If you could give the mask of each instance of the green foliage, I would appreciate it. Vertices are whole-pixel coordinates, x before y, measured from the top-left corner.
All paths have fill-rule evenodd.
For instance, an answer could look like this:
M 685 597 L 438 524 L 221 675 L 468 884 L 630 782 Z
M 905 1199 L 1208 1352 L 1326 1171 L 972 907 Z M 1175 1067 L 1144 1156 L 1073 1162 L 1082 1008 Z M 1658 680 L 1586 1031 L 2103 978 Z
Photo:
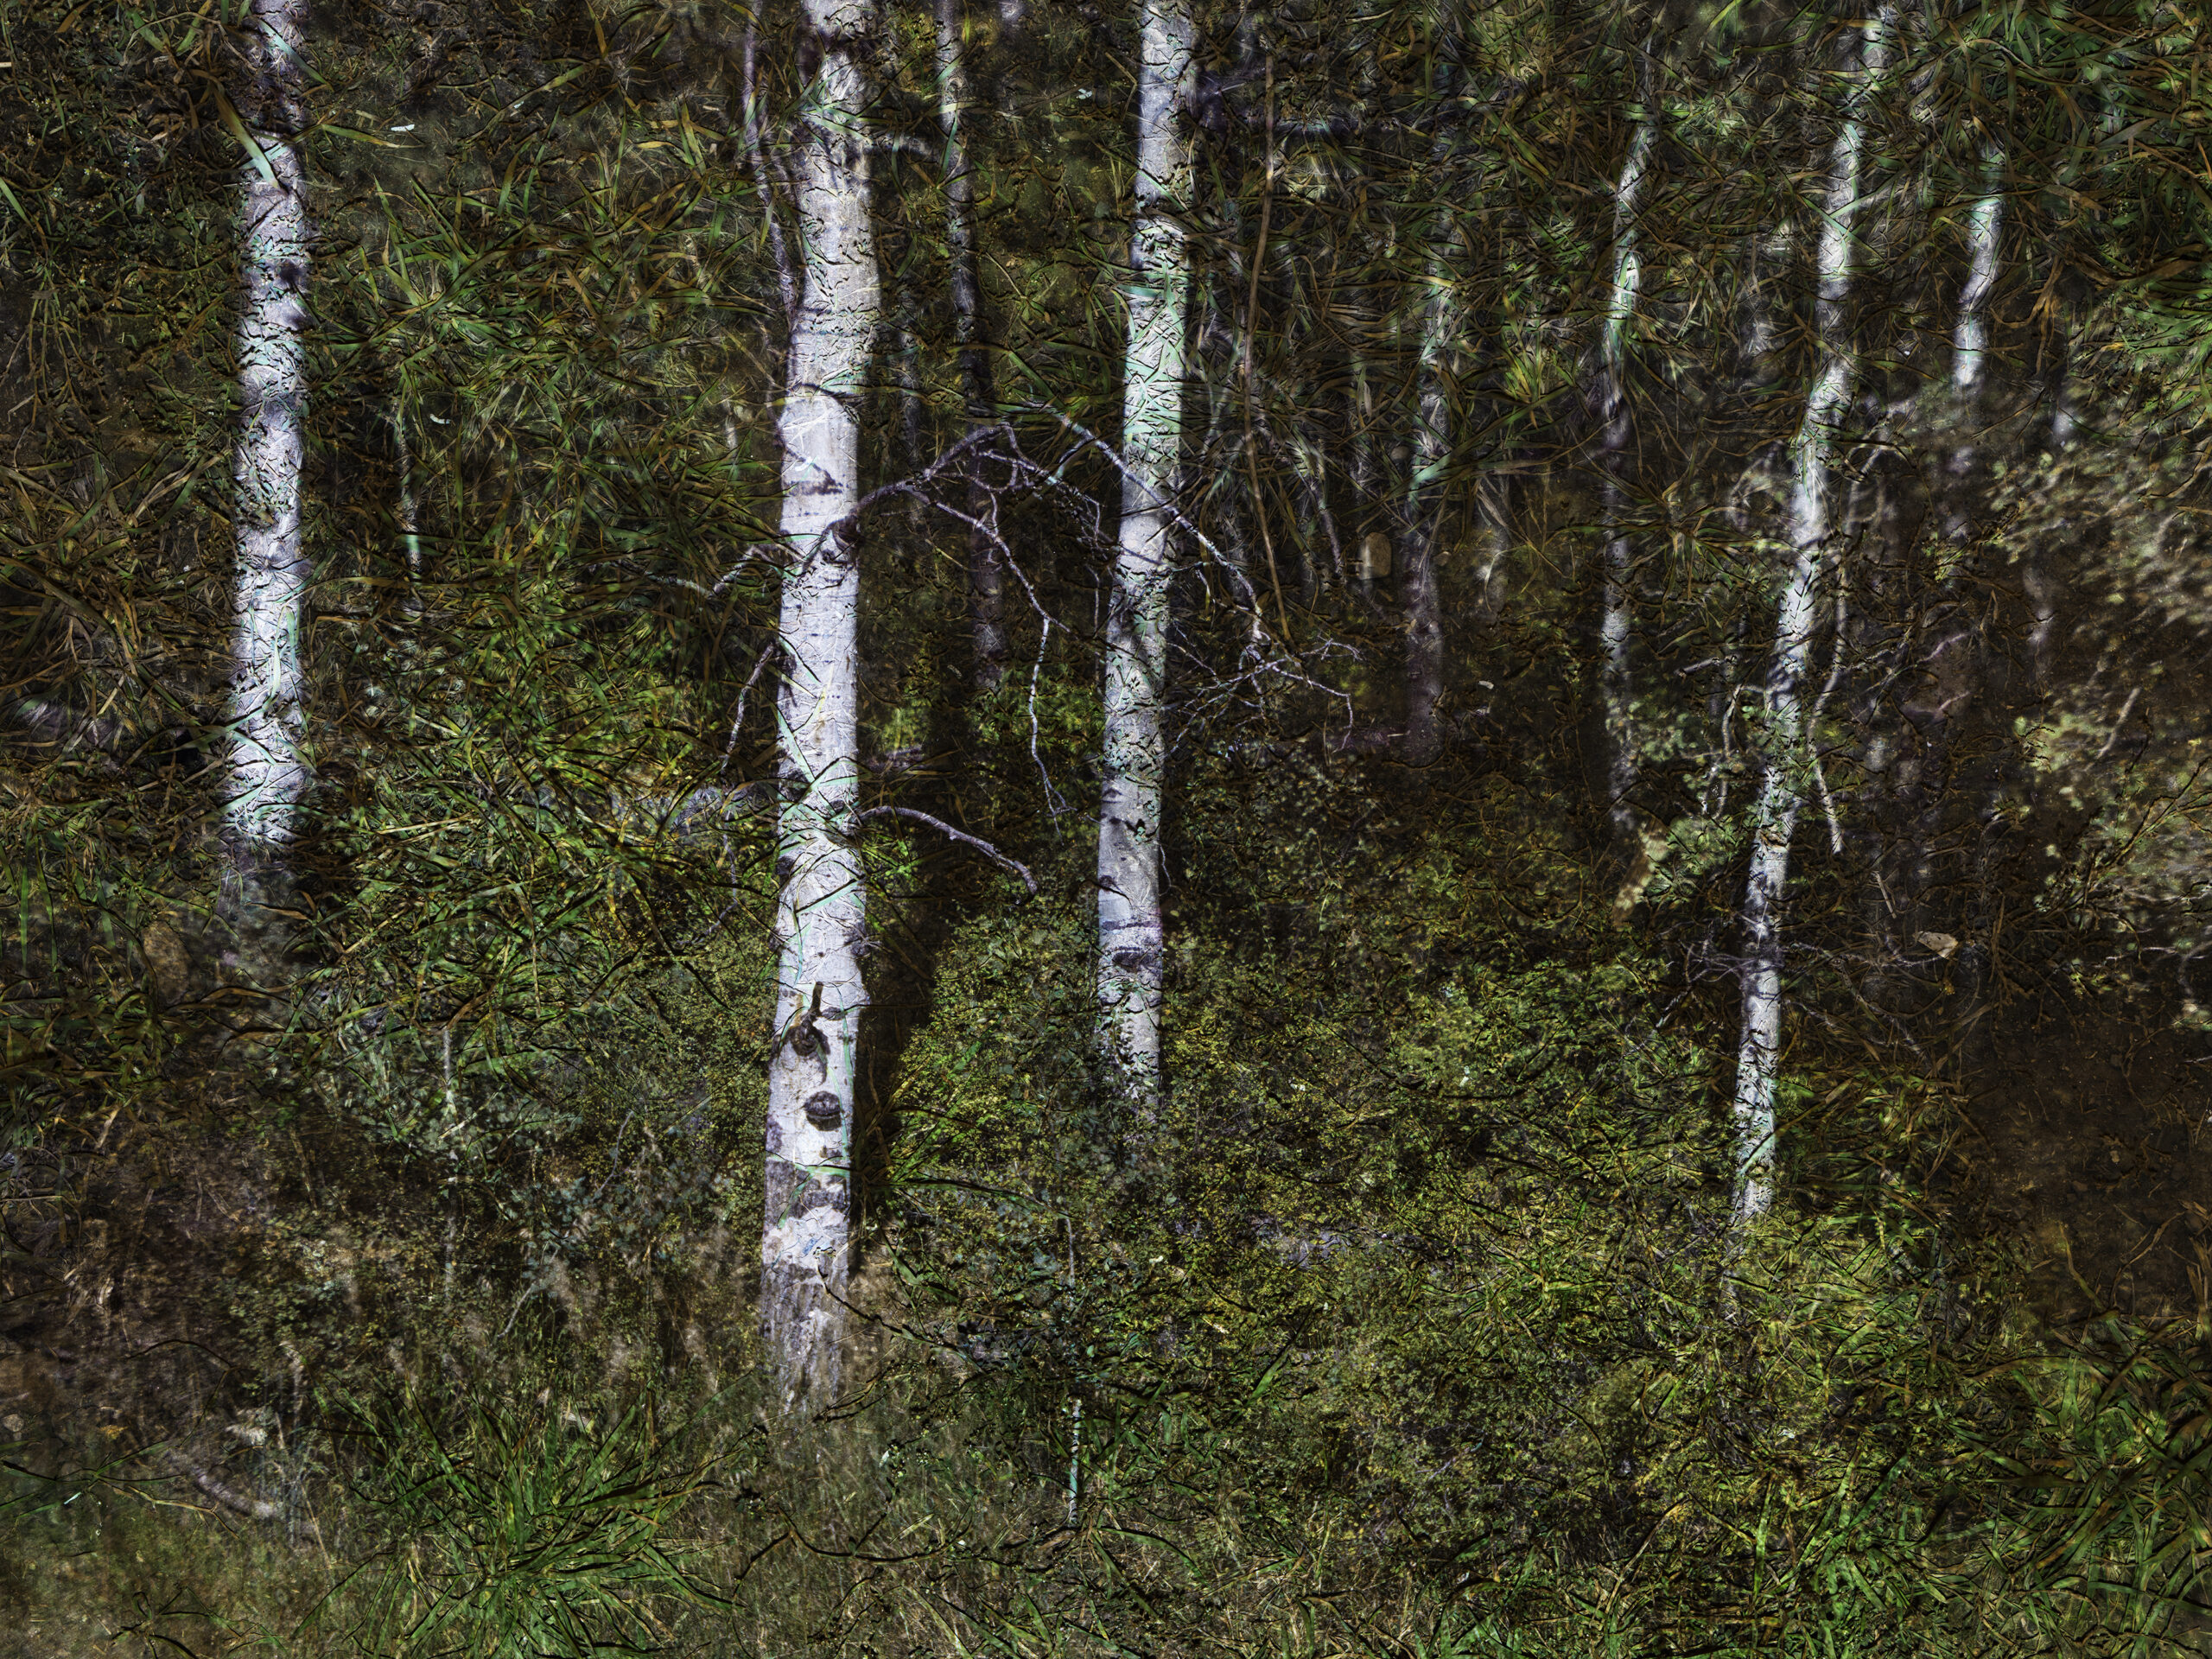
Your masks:
M 1433 1586 L 1422 1644 L 1453 1651 L 1598 1654 L 1801 1632 L 1808 1652 L 1937 1652 L 1961 1568 L 1930 1523 L 1948 1485 L 1977 1306 L 1937 1228 L 1859 1161 L 1904 1127 L 1881 1115 L 1828 1128 L 1829 1162 L 1805 1169 L 1806 1190 L 1855 1192 L 1834 1214 L 1786 1212 L 1731 1259 L 1712 1057 L 1670 1016 L 1661 968 L 1575 906 L 1571 862 L 1495 795 L 1329 826 L 1357 798 L 1281 758 L 1262 773 L 1217 772 L 1190 796 L 1205 824 L 1179 849 L 1192 924 L 1176 967 L 1170 1104 L 1154 1129 L 1133 1122 L 1088 1059 L 1089 957 L 1079 912 L 1048 908 L 969 921 L 940 954 L 938 1014 L 906 1049 L 890 1249 L 923 1333 L 1026 1433 L 1049 1424 L 1100 1535 L 1174 1541 L 1128 1569 L 1151 1599 L 1237 1581 L 1252 1553 L 1310 1563 L 1313 1586 L 1403 1571 Z M 1240 1652 L 1259 1605 L 1296 1620 L 1287 1583 L 1268 1578 L 1205 1621 L 1205 1640 Z M 1099 1592 L 1085 1605 L 1134 1643 L 1152 1618 Z M 1027 1653 L 1024 1612 L 1006 1602 L 995 1639 Z
M 720 1602 L 687 1565 L 685 1544 L 673 1532 L 680 1511 L 713 1485 L 714 1465 L 677 1465 L 646 1402 L 601 1427 L 572 1410 L 478 1402 L 459 1414 L 409 1399 L 391 1412 L 364 1419 L 357 1497 L 365 1522 L 389 1541 L 362 1567 L 372 1586 L 348 1637 L 363 1653 L 390 1656 L 450 1654 L 497 1659 L 552 1654 L 660 1651 L 673 1607 Z
M 2212 1626 L 2212 1541 L 2204 1510 L 2205 1466 L 2212 1458 L 2212 1401 L 2196 1345 L 2175 1346 L 2114 1318 L 2100 1323 L 2055 1352 L 2023 1357 L 2009 1368 L 1974 1438 L 1991 1466 L 2002 1473 L 2022 1500 L 2013 1525 L 1988 1527 L 1979 1541 L 1989 1564 L 2039 1593 L 2051 1634 L 2085 1651 L 2141 1656 L 2197 1643 Z

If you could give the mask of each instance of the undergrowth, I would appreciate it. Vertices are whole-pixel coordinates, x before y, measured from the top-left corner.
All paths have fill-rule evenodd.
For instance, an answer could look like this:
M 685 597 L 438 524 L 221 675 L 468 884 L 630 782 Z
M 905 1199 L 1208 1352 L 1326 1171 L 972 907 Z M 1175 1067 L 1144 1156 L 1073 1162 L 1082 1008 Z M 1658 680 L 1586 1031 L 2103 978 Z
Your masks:
M 2069 1344 L 2017 1317 L 2018 1267 L 1965 1239 L 1920 1185 L 1956 1106 L 1942 1083 L 1862 1062 L 1789 1078 L 1792 1198 L 1732 1249 L 1714 1058 L 1661 962 L 1577 903 L 1570 850 L 1521 823 L 1495 841 L 1365 816 L 1347 842 L 1324 781 L 1285 766 L 1210 785 L 1223 816 L 1177 854 L 1185 877 L 1167 1097 L 1137 1121 L 1094 1062 L 1083 872 L 1071 855 L 1028 906 L 957 918 L 936 948 L 933 1000 L 887 1090 L 889 1157 L 856 1280 L 859 1391 L 815 1421 L 783 1421 L 759 1391 L 747 1268 L 760 1203 L 743 1148 L 755 1141 L 762 959 L 733 931 L 649 928 L 643 887 L 607 905 L 609 995 L 540 1029 L 544 1058 L 492 1062 L 424 1027 L 353 1020 L 321 1049 L 319 1091 L 259 1141 L 316 1166 L 225 1294 L 252 1362 L 197 1417 L 9 1420 L 0 1651 L 451 1655 L 1227 1656 L 1300 1659 L 1778 1653 L 1819 1656 L 2172 1653 L 2196 1639 L 2204 1595 L 2207 1397 L 2194 1335 L 2108 1322 Z

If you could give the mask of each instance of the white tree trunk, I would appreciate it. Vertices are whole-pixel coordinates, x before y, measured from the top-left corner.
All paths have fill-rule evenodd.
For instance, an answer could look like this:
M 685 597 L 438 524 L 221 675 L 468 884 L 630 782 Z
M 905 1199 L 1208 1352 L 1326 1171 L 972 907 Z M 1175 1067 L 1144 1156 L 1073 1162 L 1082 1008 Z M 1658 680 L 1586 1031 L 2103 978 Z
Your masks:
M 1963 543 L 1970 538 L 1973 484 L 1978 453 L 1971 431 L 1977 419 L 1986 354 L 1987 308 L 1995 282 L 2001 228 L 2003 151 L 1993 143 L 1986 149 L 1984 189 L 1970 213 L 1968 221 L 1969 270 L 1961 295 L 1955 327 L 1952 392 L 1955 420 L 1965 429 L 1948 459 L 1945 509 L 1945 534 L 1952 543 Z
M 243 172 L 239 231 L 243 303 L 238 342 L 241 423 L 234 459 L 236 553 L 229 728 L 229 793 L 222 813 L 230 858 L 219 906 L 228 969 L 251 982 L 264 983 L 280 972 L 283 944 L 274 912 L 287 906 L 290 845 L 310 777 L 302 750 L 304 690 L 300 657 L 301 613 L 309 574 L 301 543 L 302 432 L 305 397 L 304 340 L 310 228 L 301 160 L 291 139 L 305 123 L 304 0 L 254 0 L 250 50 L 254 76 L 245 99 L 251 145 Z
M 1621 527 L 1624 494 L 1622 481 L 1632 428 L 1626 385 L 1625 333 L 1639 300 L 1641 266 L 1637 244 L 1637 204 L 1658 118 L 1648 66 L 1642 92 L 1643 108 L 1615 193 L 1615 256 L 1611 289 L 1602 338 L 1599 410 L 1604 473 L 1605 580 L 1600 637 L 1604 653 L 1601 686 L 1606 728 L 1610 817 L 1616 845 L 1624 858 L 1639 851 L 1639 825 L 1628 798 L 1637 777 L 1637 748 L 1632 720 L 1630 660 L 1632 540 Z
M 1794 477 L 1787 520 L 1791 563 L 1778 603 L 1775 646 L 1767 677 L 1761 782 L 1752 818 L 1753 841 L 1743 907 L 1742 1026 L 1733 1110 L 1736 1147 L 1735 1211 L 1739 1229 L 1769 1208 L 1773 1194 L 1776 1143 L 1775 1102 L 1783 1015 L 1781 920 L 1794 825 L 1802 804 L 1809 766 L 1802 691 L 1827 552 L 1827 491 L 1834 432 L 1849 406 L 1853 367 L 1847 314 L 1867 98 L 1884 67 L 1891 11 L 1885 7 L 1865 23 L 1861 63 L 1854 74 L 1834 150 L 1818 254 L 1815 325 L 1816 374 L 1792 448 Z
M 1162 998 L 1161 840 L 1165 746 L 1163 721 L 1170 578 L 1170 496 L 1181 435 L 1187 267 L 1184 232 L 1173 216 L 1188 200 L 1192 172 L 1187 105 L 1195 83 L 1192 26 L 1185 0 L 1143 0 L 1138 97 L 1138 152 L 1130 259 L 1122 445 L 1126 465 L 1104 670 L 1104 750 L 1098 849 L 1098 991 L 1103 1033 L 1134 1105 L 1148 1116 L 1156 1105 L 1160 1084 Z
M 779 631 L 785 671 L 777 705 L 784 803 L 779 824 L 776 1036 L 768 1066 L 761 1319 L 769 1359 L 784 1406 L 826 1402 L 837 1390 L 851 1222 L 850 1151 L 859 1022 L 867 1000 L 860 964 L 866 901 L 854 836 L 857 792 L 857 545 L 851 518 L 858 499 L 859 405 L 881 306 L 870 221 L 865 112 L 868 94 L 858 45 L 874 18 L 857 0 L 806 0 L 806 16 L 821 53 L 798 140 L 797 213 L 805 279 L 791 337 L 785 397 L 779 423 L 783 448 L 781 532 L 786 553 Z
M 1331 555 L 1330 568 L 1340 585 L 1347 576 L 1341 537 L 1327 498 L 1327 454 L 1303 415 L 1296 415 L 1289 422 L 1288 449 L 1307 524 L 1319 529 Z M 1328 577 L 1311 544 L 1313 531 L 1309 529 L 1301 541 L 1305 546 L 1301 572 L 1304 603 L 1313 607 L 1328 586 Z
M 399 522 L 405 550 L 410 587 L 408 607 L 410 614 L 419 614 L 421 605 L 420 589 L 423 563 L 411 473 L 411 456 L 400 391 L 395 387 L 391 417 L 397 467 Z
M 1366 352 L 1373 319 L 1367 290 L 1354 286 L 1347 294 L 1348 372 L 1346 395 L 1351 449 L 1349 474 L 1351 498 L 1351 528 L 1359 539 L 1353 575 L 1359 597 L 1371 603 L 1375 562 L 1370 550 L 1375 533 L 1370 525 L 1377 490 L 1374 422 L 1375 403 Z
M 1457 240 L 1457 213 L 1449 200 L 1434 210 L 1429 232 L 1418 359 L 1418 429 L 1406 497 L 1406 543 L 1401 563 L 1401 588 L 1405 613 L 1407 723 L 1403 753 L 1414 765 L 1426 764 L 1434 757 L 1439 743 L 1436 711 L 1444 690 L 1444 640 L 1436 558 L 1443 509 L 1441 497 L 1452 447 L 1453 364 L 1459 333 L 1452 256 Z M 1440 188 L 1451 176 L 1440 166 Z

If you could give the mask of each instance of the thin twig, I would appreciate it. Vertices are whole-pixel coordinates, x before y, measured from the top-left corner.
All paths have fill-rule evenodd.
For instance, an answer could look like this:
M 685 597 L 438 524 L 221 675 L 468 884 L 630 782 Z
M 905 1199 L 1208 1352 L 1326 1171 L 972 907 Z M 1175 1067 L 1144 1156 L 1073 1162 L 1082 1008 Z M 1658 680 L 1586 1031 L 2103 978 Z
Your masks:
M 1834 804 L 1821 764 L 1819 747 L 1810 741 L 1824 708 L 1837 683 L 1844 658 L 1847 592 L 1840 589 L 1837 599 L 1835 632 L 1829 675 L 1810 712 L 1806 728 L 1815 779 L 1824 806 L 1830 831 L 1832 853 L 1840 856 L 1845 846 Z
M 1043 619 L 1037 654 L 1033 663 L 1027 703 L 1030 728 L 1029 752 L 1045 787 L 1047 806 L 1056 818 L 1069 810 L 1067 804 L 1053 786 L 1039 751 L 1039 726 L 1036 711 L 1037 691 L 1052 626 L 1049 615 Z
M 2132 689 L 2124 702 L 2111 734 L 2093 759 L 2091 765 L 2102 761 L 2112 751 L 2117 743 L 2140 692 L 2140 685 Z
M 1243 589 L 1246 607 L 1258 616 L 1258 596 L 1249 579 L 1197 525 L 1172 502 L 1162 497 L 1160 501 L 1176 526 L 1186 531 L 1195 542 L 1232 576 Z M 1050 416 L 1100 452 L 1120 474 L 1155 494 L 1160 493 L 1104 440 L 1058 410 L 1042 405 L 1031 404 L 1023 406 L 1030 411 Z
M 862 497 L 853 507 L 851 517 L 855 517 L 885 497 L 897 493 L 913 493 L 915 486 L 934 477 L 963 453 L 987 437 L 1001 434 L 1013 435 L 1002 422 L 975 427 L 938 454 L 928 464 L 909 477 L 883 484 Z
M 756 67 L 757 16 L 748 21 L 742 54 L 744 128 L 756 188 L 760 194 L 787 321 L 795 330 L 800 302 L 798 280 L 792 266 L 776 211 L 771 178 L 760 132 Z
M 729 732 L 718 777 L 725 776 L 733 756 L 746 710 L 746 703 L 750 692 L 780 641 L 772 641 L 763 650 L 741 691 Z

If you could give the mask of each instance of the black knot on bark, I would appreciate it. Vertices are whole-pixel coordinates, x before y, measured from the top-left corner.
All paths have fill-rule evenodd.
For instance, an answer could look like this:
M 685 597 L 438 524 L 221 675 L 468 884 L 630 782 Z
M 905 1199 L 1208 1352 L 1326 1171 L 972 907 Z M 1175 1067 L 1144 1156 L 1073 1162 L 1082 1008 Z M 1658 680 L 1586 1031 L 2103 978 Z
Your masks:
M 817 1129 L 834 1129 L 842 1122 L 842 1104 L 834 1093 L 824 1090 L 810 1096 L 803 1104 L 803 1110 L 810 1123 Z

